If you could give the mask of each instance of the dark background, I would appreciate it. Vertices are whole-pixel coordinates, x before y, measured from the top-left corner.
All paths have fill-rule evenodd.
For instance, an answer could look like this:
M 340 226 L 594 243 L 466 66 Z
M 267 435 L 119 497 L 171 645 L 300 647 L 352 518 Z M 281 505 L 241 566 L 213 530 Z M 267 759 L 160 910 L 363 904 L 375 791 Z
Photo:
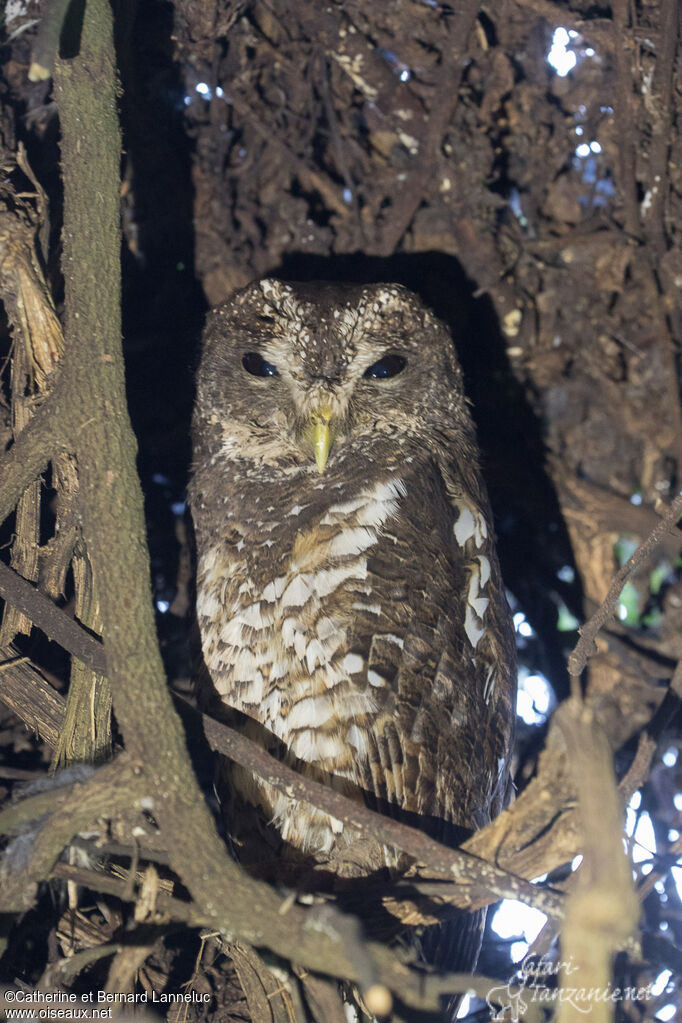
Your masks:
M 666 3 L 634 3 L 624 18 L 621 5 L 505 3 L 472 5 L 403 0 L 383 5 L 340 0 L 331 3 L 123 0 L 114 4 L 121 85 L 124 340 L 130 413 L 140 446 L 139 465 L 146 501 L 159 632 L 171 682 L 185 692 L 191 671 L 191 583 L 186 566 L 191 540 L 183 504 L 190 459 L 189 428 L 201 326 L 206 309 L 255 276 L 398 281 L 418 292 L 450 328 L 465 372 L 496 521 L 503 572 L 518 629 L 524 714 L 519 719 L 516 779 L 519 790 L 532 778 L 551 707 L 568 693 L 565 658 L 621 559 L 656 524 L 656 503 L 677 493 L 682 440 L 678 377 L 680 324 L 682 152 L 678 127 L 682 101 L 677 22 L 671 49 L 660 29 L 670 16 Z M 631 582 L 620 622 L 610 626 L 587 680 L 592 700 L 604 716 L 621 772 L 632 759 L 637 737 L 682 651 L 680 562 L 673 544 Z M 50 83 L 29 83 L 26 74 L 41 4 L 33 2 L 6 24 L 0 60 L 3 142 L 9 151 L 20 141 L 50 202 L 46 270 L 58 303 L 61 297 L 59 126 Z M 661 855 L 682 823 L 674 798 L 679 789 L 679 721 L 671 721 L 637 814 L 648 816 Z M 652 975 L 681 960 L 682 912 L 671 875 L 644 903 Z M 8 761 L 28 772 L 45 770 L 45 754 L 10 715 L 0 733 Z M 66 662 L 35 632 L 24 646 L 63 685 Z M 481 969 L 504 972 L 510 944 L 490 931 Z M 544 681 L 550 706 L 533 706 L 527 676 Z M 575 67 L 561 75 L 546 58 L 560 52 Z M 12 335 L 4 323 L 3 346 L 8 353 Z

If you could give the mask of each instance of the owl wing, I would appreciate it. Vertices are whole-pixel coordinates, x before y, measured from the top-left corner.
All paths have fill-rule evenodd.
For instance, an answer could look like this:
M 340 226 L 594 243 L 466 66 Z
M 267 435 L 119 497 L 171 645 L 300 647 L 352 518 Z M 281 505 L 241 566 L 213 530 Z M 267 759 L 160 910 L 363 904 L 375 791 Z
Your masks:
M 499 812 L 505 801 L 514 715 L 515 647 L 509 612 L 501 582 L 488 505 L 475 468 L 433 461 L 418 488 L 408 489 L 398 518 L 386 526 L 379 545 L 367 564 L 374 611 L 360 613 L 355 625 L 354 649 L 365 654 L 369 682 L 384 679 L 387 685 L 376 689 L 383 702 L 369 736 L 370 754 L 361 783 L 368 803 L 450 845 L 457 845 Z M 486 913 L 455 913 L 441 923 L 425 928 L 419 940 L 421 958 L 439 968 L 468 970 L 476 965 Z M 448 1006 L 447 1018 L 455 1019 L 457 999 Z
M 495 550 L 488 507 L 476 470 L 434 462 L 413 492 L 409 486 L 398 517 L 387 526 L 368 564 L 373 603 L 378 600 L 382 610 L 357 615 L 352 647 L 365 655 L 369 682 L 386 682 L 375 690 L 381 706 L 369 736 L 370 754 L 360 782 L 370 803 L 452 845 L 489 821 L 503 807 L 514 713 L 512 703 L 515 680 L 514 640 Z

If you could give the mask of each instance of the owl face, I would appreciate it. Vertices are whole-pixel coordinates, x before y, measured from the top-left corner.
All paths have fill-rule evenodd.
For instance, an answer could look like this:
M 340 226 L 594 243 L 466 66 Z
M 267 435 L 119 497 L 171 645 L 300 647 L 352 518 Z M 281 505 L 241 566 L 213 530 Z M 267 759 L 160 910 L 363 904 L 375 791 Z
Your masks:
M 213 456 L 257 467 L 312 474 L 335 472 L 353 455 L 381 462 L 400 450 L 427 445 L 430 437 L 463 407 L 461 376 L 447 331 L 421 304 L 416 297 L 398 285 L 345 286 L 320 283 L 290 285 L 268 279 L 250 285 L 212 312 L 207 325 L 198 384 L 197 408 L 203 411 L 202 435 L 212 437 Z

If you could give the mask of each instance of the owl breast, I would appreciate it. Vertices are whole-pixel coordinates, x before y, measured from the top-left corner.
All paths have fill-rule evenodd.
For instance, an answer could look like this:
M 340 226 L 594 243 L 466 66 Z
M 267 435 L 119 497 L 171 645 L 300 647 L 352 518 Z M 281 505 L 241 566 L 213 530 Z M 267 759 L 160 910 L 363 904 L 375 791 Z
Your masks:
M 198 568 L 197 607 L 205 662 L 217 691 L 229 705 L 263 728 L 246 727 L 254 735 L 264 729 L 283 743 L 287 761 L 350 792 L 366 777 L 369 747 L 377 720 L 394 700 L 386 678 L 397 669 L 403 642 L 378 600 L 375 580 L 369 580 L 368 560 L 385 537 L 388 525 L 397 523 L 406 489 L 401 479 L 394 475 L 349 495 L 349 488 L 337 489 L 338 500 L 266 510 L 231 523 L 230 540 L 221 539 L 201 551 Z M 302 848 L 329 849 L 342 830 L 339 822 L 313 811 L 291 813 L 290 801 L 244 773 L 236 772 L 233 780 L 247 798 L 262 805 L 285 839 Z M 373 638 L 370 653 L 355 635 L 358 621 L 373 621 Z
M 203 707 L 221 717 L 233 708 L 246 735 L 296 770 L 447 844 L 457 845 L 502 809 L 508 788 L 515 682 L 514 636 L 496 554 L 489 505 L 478 463 L 476 439 L 451 336 L 417 298 L 397 285 L 290 284 L 270 279 L 248 285 L 210 313 L 205 330 L 193 422 L 194 464 L 189 490 L 197 547 L 197 612 L 206 671 L 198 673 Z M 232 848 L 246 867 L 265 877 L 288 878 L 294 887 L 354 891 L 356 879 L 372 879 L 388 865 L 399 875 L 410 867 L 404 856 L 374 838 L 277 791 L 225 758 L 218 765 L 217 787 Z

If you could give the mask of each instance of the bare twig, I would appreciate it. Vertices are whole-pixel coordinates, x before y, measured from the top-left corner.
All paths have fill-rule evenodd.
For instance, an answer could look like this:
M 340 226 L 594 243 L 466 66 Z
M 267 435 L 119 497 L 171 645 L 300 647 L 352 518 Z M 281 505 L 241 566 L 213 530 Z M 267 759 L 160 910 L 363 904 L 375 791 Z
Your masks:
M 0 563 L 0 596 L 11 604 L 19 608 L 29 618 L 50 638 L 57 642 L 93 670 L 106 674 L 106 661 L 101 643 L 87 633 L 83 627 L 79 625 L 24 579 L 3 563 Z
M 668 691 L 645 730 L 640 734 L 637 751 L 633 760 L 625 775 L 619 783 L 619 792 L 622 805 L 627 805 L 633 794 L 647 778 L 653 757 L 657 748 L 659 736 L 672 717 L 679 710 L 682 697 L 682 660 L 675 668 Z
M 601 628 L 616 614 L 618 599 L 625 583 L 630 576 L 651 554 L 661 539 L 675 528 L 682 514 L 682 496 L 678 496 L 671 504 L 668 510 L 660 522 L 615 575 L 604 600 L 598 609 L 580 630 L 581 636 L 569 658 L 568 667 L 574 691 L 579 692 L 581 674 L 594 651 L 594 641 Z
M 407 176 L 404 184 L 393 200 L 391 216 L 381 231 L 375 248 L 379 255 L 388 256 L 393 253 L 411 222 L 424 197 L 425 190 L 438 164 L 437 157 L 443 137 L 454 115 L 457 106 L 464 67 L 464 54 L 479 11 L 479 4 L 474 0 L 467 0 L 458 11 L 452 30 L 451 38 L 453 42 L 452 52 L 444 54 L 441 71 L 435 92 L 440 101 L 432 107 L 424 136 L 419 147 L 416 166 Z
M 628 6 L 627 0 L 614 0 L 612 5 L 614 42 L 613 49 L 615 60 L 617 82 L 613 102 L 619 143 L 618 150 L 620 165 L 620 187 L 624 208 L 624 223 L 626 231 L 635 238 L 641 229 L 637 201 L 637 186 L 635 166 L 635 142 L 632 133 L 633 116 L 632 107 L 632 94 L 633 90 L 632 73 L 626 55 L 628 44 L 627 32 Z
M 646 217 L 647 234 L 652 246 L 652 256 L 659 261 L 666 251 L 666 235 L 664 215 L 668 191 L 668 154 L 674 137 L 671 133 L 673 73 L 678 38 L 679 3 L 675 0 L 661 0 L 658 19 L 660 30 L 660 42 L 652 85 L 652 100 L 655 105 L 653 130 L 649 157 L 651 202 Z
M 106 807 L 106 813 L 112 816 L 137 804 L 141 808 L 144 789 L 140 765 L 124 754 L 89 776 L 84 772 L 85 780 L 49 789 L 24 800 L 4 812 L 0 817 L 1 827 L 4 832 L 15 830 L 28 821 L 36 821 L 48 814 L 22 849 L 22 857 L 12 858 L 6 856 L 3 862 L 4 872 L 1 901 L 2 911 L 14 911 L 29 908 L 33 903 L 36 883 L 47 878 L 56 860 L 73 836 L 80 830 L 91 828 Z
M 574 508 L 582 513 L 588 513 L 592 522 L 604 532 L 616 532 L 632 533 L 638 536 L 646 536 L 661 522 L 661 512 L 651 504 L 633 505 L 627 497 L 607 487 L 598 485 L 589 480 L 567 475 L 564 466 L 557 460 L 552 460 L 552 475 L 560 494 L 562 508 Z M 666 534 L 660 538 L 661 547 L 668 554 L 672 556 L 679 552 L 679 539 L 674 536 Z
M 136 891 L 127 891 L 128 885 L 127 880 L 115 877 L 100 870 L 94 870 L 60 861 L 54 865 L 49 876 L 87 887 L 93 891 L 111 895 L 126 901 L 134 901 L 137 896 Z M 160 891 L 156 898 L 156 906 L 159 916 L 178 921 L 185 921 L 193 927 L 203 926 L 205 921 L 191 903 L 184 902 Z
M 637 889 L 638 898 L 642 901 L 651 893 L 657 882 L 663 879 L 674 865 L 679 865 L 679 861 L 682 856 L 682 835 L 670 845 L 667 852 L 655 858 L 653 869 L 642 880 Z

